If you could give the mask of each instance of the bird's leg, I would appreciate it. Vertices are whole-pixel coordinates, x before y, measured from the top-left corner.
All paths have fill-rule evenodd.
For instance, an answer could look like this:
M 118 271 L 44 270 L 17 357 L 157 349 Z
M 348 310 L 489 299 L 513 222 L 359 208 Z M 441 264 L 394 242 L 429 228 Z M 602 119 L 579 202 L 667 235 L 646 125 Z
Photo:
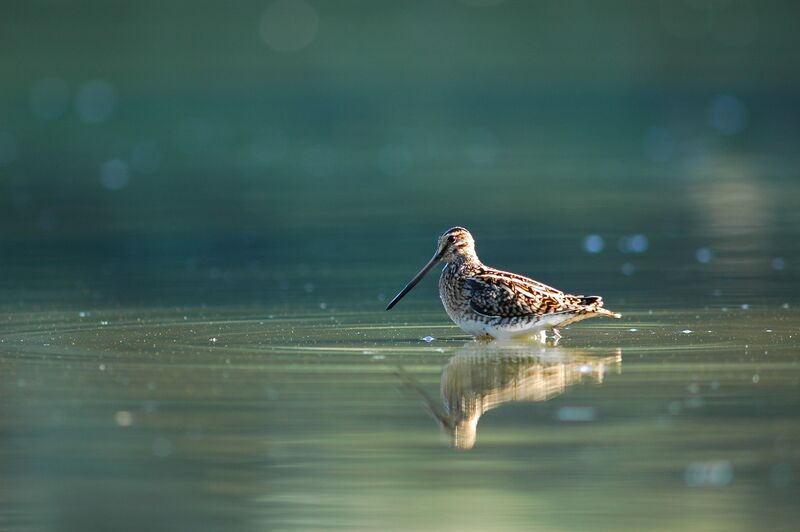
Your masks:
M 552 336 L 548 336 L 548 331 L 544 329 L 538 332 L 538 336 L 539 342 L 548 346 L 553 347 L 557 346 L 562 336 L 556 328 L 551 328 Z
M 493 340 L 495 338 L 488 334 L 484 334 L 476 337 L 476 340 L 480 342 L 489 342 Z

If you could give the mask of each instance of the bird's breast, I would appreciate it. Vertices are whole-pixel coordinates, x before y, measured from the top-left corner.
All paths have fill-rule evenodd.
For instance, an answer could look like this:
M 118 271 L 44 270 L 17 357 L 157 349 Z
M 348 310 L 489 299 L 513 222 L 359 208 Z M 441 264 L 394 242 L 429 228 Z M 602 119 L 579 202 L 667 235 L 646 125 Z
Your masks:
M 465 314 L 471 314 L 472 312 L 469 302 L 469 295 L 465 285 L 465 281 L 467 277 L 467 272 L 462 268 L 455 264 L 448 264 L 443 268 L 439 282 L 439 293 L 445 309 L 450 317 L 457 323 L 464 318 Z

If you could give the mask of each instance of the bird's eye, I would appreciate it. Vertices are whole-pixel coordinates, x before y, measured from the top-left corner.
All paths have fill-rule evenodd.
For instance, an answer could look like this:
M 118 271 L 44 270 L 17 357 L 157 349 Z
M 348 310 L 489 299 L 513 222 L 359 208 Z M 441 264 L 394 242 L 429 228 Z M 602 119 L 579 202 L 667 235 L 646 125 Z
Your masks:
M 457 239 L 456 239 L 455 235 L 450 235 L 448 239 L 450 243 L 455 243 Z

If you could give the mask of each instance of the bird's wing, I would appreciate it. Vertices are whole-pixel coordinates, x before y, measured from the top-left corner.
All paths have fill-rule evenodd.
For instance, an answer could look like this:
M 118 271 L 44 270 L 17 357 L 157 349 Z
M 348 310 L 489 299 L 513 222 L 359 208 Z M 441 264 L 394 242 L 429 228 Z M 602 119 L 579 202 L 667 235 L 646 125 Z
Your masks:
M 512 274 L 486 272 L 471 277 L 465 281 L 465 286 L 470 293 L 469 302 L 473 310 L 486 316 L 507 317 L 518 317 L 534 315 L 539 315 L 569 310 L 573 304 L 578 302 L 576 296 L 567 295 L 560 291 L 536 281 Z

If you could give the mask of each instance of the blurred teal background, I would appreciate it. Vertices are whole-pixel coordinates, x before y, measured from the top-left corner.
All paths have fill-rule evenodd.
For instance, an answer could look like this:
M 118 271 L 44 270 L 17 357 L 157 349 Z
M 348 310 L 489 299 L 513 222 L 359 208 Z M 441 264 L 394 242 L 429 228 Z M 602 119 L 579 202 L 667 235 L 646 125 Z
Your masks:
M 262 261 L 353 267 L 348 261 L 388 268 L 409 253 L 403 247 L 413 242 L 415 253 L 448 226 L 464 225 L 485 238 L 504 239 L 495 256 L 516 267 L 513 241 L 543 249 L 555 240 L 579 258 L 587 235 L 606 235 L 608 251 L 625 234 L 668 239 L 688 260 L 709 241 L 673 237 L 714 230 L 717 237 L 746 234 L 769 255 L 783 259 L 786 239 L 776 233 L 797 225 L 800 102 L 796 3 L 725 0 L 658 2 L 537 2 L 444 0 L 428 2 L 238 2 L 233 6 L 210 2 L 73 2 L 52 0 L 9 5 L 0 23 L 0 222 L 6 256 L 28 261 L 23 269 L 51 275 L 47 255 L 59 256 L 91 288 L 102 278 L 189 260 L 187 268 L 224 270 Z M 126 281 L 112 300 L 139 296 Z M 417 267 L 416 256 L 400 269 Z
M 433 0 L 429 1 L 275 0 L 229 2 L 34 0 L 2 3 L 0 22 L 0 529 L 19 530 L 419 529 L 502 530 L 792 530 L 796 525 L 800 462 L 798 309 L 800 242 L 800 2 L 731 0 L 612 1 Z M 389 314 L 383 306 L 432 254 L 436 236 L 455 224 L 471 229 L 484 262 L 578 293 L 599 293 L 623 321 L 592 320 L 567 332 L 563 351 L 520 345 L 509 353 L 478 347 L 447 320 L 429 278 Z M 415 394 L 460 390 L 472 397 L 515 396 L 483 416 L 473 451 L 450 450 Z M 538 402 L 508 383 L 543 374 L 548 402 Z M 615 371 L 583 373 L 622 351 Z M 571 377 L 552 385 L 555 369 Z
M 396 236 L 417 230 L 435 233 L 457 223 L 471 227 L 489 218 L 505 230 L 545 233 L 563 228 L 627 229 L 653 220 L 678 222 L 692 211 L 683 201 L 645 217 L 637 208 L 637 197 L 674 190 L 676 180 L 733 180 L 739 173 L 756 180 L 795 179 L 800 109 L 796 3 L 725 0 L 658 2 L 540 2 L 443 0 L 428 2 L 236 2 L 75 2 L 51 0 L 7 5 L 0 30 L 0 168 L 3 190 L 0 220 L 7 239 L 87 235 L 282 234 L 319 227 L 335 232 L 380 227 Z

